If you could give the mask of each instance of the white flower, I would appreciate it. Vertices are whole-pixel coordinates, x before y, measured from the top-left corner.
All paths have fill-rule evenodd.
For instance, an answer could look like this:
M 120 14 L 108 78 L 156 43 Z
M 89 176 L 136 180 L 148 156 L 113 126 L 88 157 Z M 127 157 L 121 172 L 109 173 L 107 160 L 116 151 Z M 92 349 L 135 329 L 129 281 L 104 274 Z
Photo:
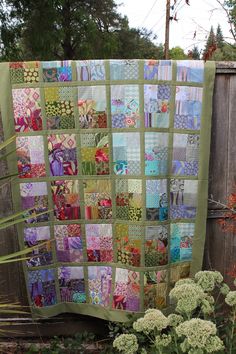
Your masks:
M 226 295 L 225 302 L 230 306 L 235 306 L 236 304 L 236 291 L 229 291 L 230 292 Z
M 150 309 L 145 312 L 145 314 L 143 318 L 139 318 L 137 321 L 133 323 L 133 327 L 135 331 L 140 332 L 149 333 L 156 329 L 156 330 L 160 331 L 168 326 L 168 320 L 166 316 L 160 311 L 156 309 Z
M 138 344 L 137 337 L 133 334 L 122 334 L 116 338 L 113 342 L 113 347 L 117 349 L 119 351 L 124 353 L 125 354 L 134 354 L 137 352 L 138 348 Z
M 193 318 L 192 320 L 186 321 L 182 323 L 176 328 L 176 332 L 179 337 L 186 337 L 181 345 L 181 349 L 185 352 L 191 353 L 200 352 L 205 350 L 207 353 L 211 353 L 216 352 L 223 349 L 224 347 L 223 343 L 220 338 L 216 336 L 216 328 L 215 324 L 209 321 L 201 320 L 202 319 Z

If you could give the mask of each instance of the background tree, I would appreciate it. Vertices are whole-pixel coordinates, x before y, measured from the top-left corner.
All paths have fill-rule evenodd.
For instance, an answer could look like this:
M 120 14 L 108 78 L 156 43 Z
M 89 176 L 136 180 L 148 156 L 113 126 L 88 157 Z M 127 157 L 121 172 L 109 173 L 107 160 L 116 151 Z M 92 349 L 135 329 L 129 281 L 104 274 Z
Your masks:
M 114 0 L 42 0 L 38 1 L 32 0 L 2 0 L 0 7 L 0 19 L 1 25 L 0 34 L 1 38 L 0 47 L 2 60 L 39 60 L 72 59 L 105 58 L 127 58 L 154 57 L 159 59 L 163 57 L 163 49 L 161 45 L 157 46 L 152 42 L 153 38 L 152 33 L 145 30 L 130 28 L 127 17 L 122 17 L 118 12 L 118 6 Z
M 207 39 L 205 48 L 203 52 L 203 59 L 205 60 L 210 60 L 214 52 L 217 48 L 216 36 L 214 32 L 213 26 L 211 26 L 209 34 Z
M 218 24 L 216 32 L 216 42 L 217 48 L 222 48 L 224 44 L 224 39 L 222 31 L 221 26 Z
M 181 47 L 177 46 L 172 48 L 169 50 L 169 55 L 170 59 L 176 60 L 187 59 L 188 57 L 184 52 L 184 51 Z
M 200 52 L 197 46 L 194 45 L 193 49 L 188 51 L 188 57 L 191 59 L 196 60 L 200 60 Z

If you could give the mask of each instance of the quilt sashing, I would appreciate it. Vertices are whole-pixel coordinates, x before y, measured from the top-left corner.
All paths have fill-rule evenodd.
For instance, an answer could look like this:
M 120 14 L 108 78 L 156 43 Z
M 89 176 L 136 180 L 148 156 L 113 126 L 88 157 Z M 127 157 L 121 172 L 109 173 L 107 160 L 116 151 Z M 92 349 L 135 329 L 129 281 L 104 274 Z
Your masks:
M 11 82 L 12 102 L 12 124 L 16 134 L 16 167 L 18 171 L 16 203 L 25 211 L 25 220 L 19 228 L 22 248 L 35 247 L 24 264 L 29 299 L 33 314 L 50 316 L 65 311 L 83 313 L 113 320 L 126 320 L 127 313 L 140 313 L 149 308 L 167 309 L 169 305 L 168 293 L 177 280 L 187 278 L 200 256 L 196 256 L 195 238 L 199 236 L 199 208 L 204 209 L 203 185 L 207 180 L 207 164 L 202 154 L 204 142 L 203 130 L 209 133 L 210 104 L 206 108 L 206 100 L 210 103 L 211 84 L 206 82 L 207 65 L 200 61 L 142 60 L 90 60 L 13 63 L 8 65 Z

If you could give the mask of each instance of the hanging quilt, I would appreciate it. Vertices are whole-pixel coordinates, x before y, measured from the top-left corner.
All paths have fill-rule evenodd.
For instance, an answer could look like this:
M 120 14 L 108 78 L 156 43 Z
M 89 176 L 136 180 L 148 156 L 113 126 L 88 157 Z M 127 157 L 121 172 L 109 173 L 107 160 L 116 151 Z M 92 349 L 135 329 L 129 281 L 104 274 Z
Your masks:
M 24 264 L 25 277 L 29 301 L 33 317 L 38 318 L 51 316 L 66 312 L 91 315 L 109 320 L 125 321 L 129 313 L 140 314 L 148 308 L 169 309 L 168 293 L 178 279 L 192 275 L 201 268 L 203 255 L 207 209 L 208 169 L 212 102 L 215 68 L 214 62 L 139 60 L 86 60 L 88 61 L 18 62 L 0 64 L 0 100 L 5 138 L 16 134 L 16 157 L 9 159 L 9 170 L 19 173 L 12 183 L 13 199 L 15 210 L 25 210 L 25 221 L 18 225 L 19 240 L 21 248 L 37 246 Z

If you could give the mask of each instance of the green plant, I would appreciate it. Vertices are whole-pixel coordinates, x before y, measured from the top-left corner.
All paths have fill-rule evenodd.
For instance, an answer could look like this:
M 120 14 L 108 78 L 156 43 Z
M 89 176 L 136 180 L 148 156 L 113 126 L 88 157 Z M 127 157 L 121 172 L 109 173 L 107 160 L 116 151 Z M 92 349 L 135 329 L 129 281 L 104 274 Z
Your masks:
M 32 345 L 25 353 L 26 354 L 40 353 L 41 354 L 73 354 L 102 353 L 101 349 L 95 335 L 92 333 L 86 332 L 79 333 L 72 337 L 55 337 L 48 343 L 43 346 Z
M 10 216 L 0 218 L 0 230 L 2 230 L 15 225 L 22 222 L 28 218 L 27 213 L 33 209 L 30 209 L 8 215 Z M 6 255 L 0 256 L 0 266 L 7 263 L 11 263 L 16 262 L 23 261 L 28 259 L 27 255 L 32 252 L 36 248 L 39 246 L 28 248 L 23 250 Z M 5 302 L 3 296 L 0 299 L 0 314 L 26 314 L 27 312 L 23 310 L 21 304 Z M 10 148 L 13 142 L 14 144 L 16 136 L 13 136 L 0 144 L 0 153 L 1 151 L 0 161 L 4 161 L 11 154 L 16 151 L 15 147 Z M 17 176 L 17 173 L 9 174 L 8 175 L 0 176 L 0 189 L 3 188 Z M 8 332 L 0 328 L 0 335 Z M 1 327 L 8 324 L 7 322 L 1 321 Z M 47 243 L 45 242 L 40 245 L 41 248 Z M 2 153 L 4 149 L 6 149 L 9 151 Z M 44 212 L 40 214 L 44 214 Z
M 175 312 L 167 316 L 157 309 L 150 309 L 146 311 L 144 316 L 131 322 L 125 327 L 122 325 L 114 327 L 111 324 L 111 336 L 113 336 L 113 353 L 117 352 L 126 354 L 145 353 L 152 354 L 179 354 L 186 353 L 195 354 L 218 353 L 227 353 L 232 354 L 236 352 L 236 338 L 235 334 L 236 324 L 236 291 L 230 291 L 228 285 L 224 283 L 222 275 L 216 271 L 200 271 L 195 275 L 194 279 L 182 279 L 177 282 L 169 294 L 171 302 L 175 304 Z

